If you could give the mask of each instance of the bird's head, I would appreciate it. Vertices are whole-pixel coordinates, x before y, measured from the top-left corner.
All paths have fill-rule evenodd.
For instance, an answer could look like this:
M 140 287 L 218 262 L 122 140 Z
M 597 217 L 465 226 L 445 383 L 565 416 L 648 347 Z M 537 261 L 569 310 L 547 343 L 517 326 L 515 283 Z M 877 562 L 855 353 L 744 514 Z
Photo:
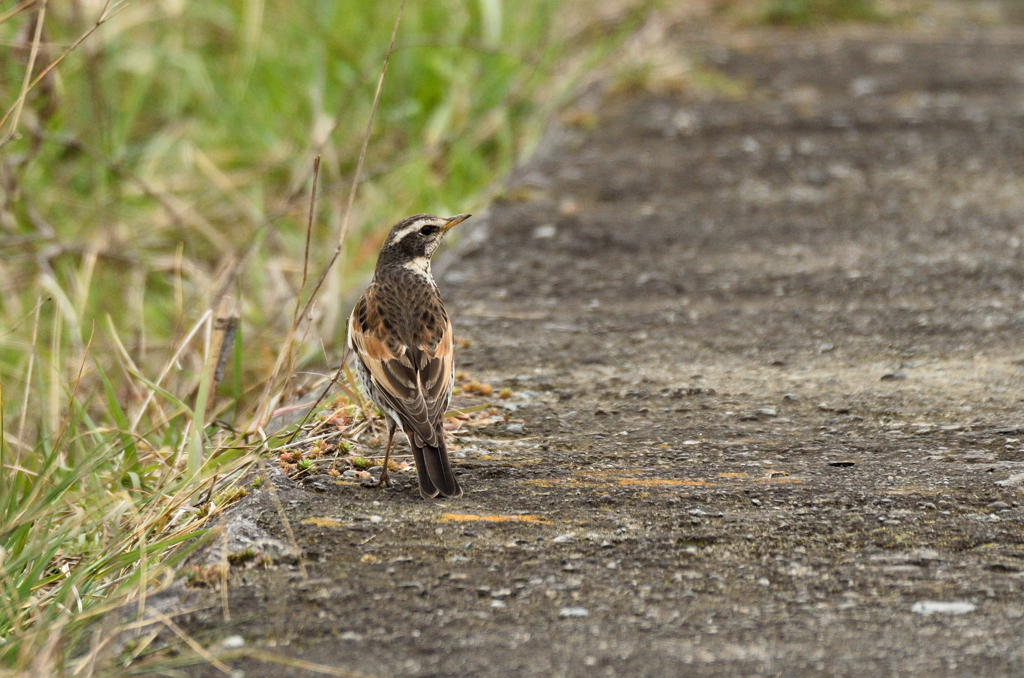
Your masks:
M 409 265 L 427 270 L 430 259 L 448 230 L 469 218 L 471 214 L 460 214 L 449 218 L 418 214 L 403 219 L 392 227 L 382 246 L 378 260 L 377 269 L 386 264 Z

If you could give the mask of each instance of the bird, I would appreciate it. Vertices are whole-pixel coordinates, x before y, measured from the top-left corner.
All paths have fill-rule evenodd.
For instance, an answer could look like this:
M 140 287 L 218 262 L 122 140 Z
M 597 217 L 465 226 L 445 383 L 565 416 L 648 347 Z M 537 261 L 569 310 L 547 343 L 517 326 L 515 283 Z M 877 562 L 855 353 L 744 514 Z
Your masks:
M 378 485 L 392 486 L 387 467 L 397 429 L 406 434 L 412 448 L 421 496 L 425 499 L 462 497 L 463 491 L 455 477 L 447 452 L 443 422 L 451 398 L 454 381 L 453 333 L 452 325 L 431 272 L 431 258 L 450 229 L 472 216 L 465 213 L 445 218 L 421 213 L 402 219 L 391 228 L 381 247 L 372 280 L 353 308 L 348 325 L 348 347 L 356 355 L 355 363 L 364 391 L 384 415 L 388 433 L 384 463 Z

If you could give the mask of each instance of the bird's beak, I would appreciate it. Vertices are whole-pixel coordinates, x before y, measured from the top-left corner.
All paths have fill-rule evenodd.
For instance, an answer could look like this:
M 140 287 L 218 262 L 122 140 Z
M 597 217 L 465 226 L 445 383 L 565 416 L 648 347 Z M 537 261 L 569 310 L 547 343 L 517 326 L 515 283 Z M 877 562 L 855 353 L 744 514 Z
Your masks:
M 441 228 L 442 232 L 446 232 L 456 225 L 466 220 L 473 215 L 466 213 L 468 214 L 462 214 L 456 215 L 447 219 L 446 225 Z

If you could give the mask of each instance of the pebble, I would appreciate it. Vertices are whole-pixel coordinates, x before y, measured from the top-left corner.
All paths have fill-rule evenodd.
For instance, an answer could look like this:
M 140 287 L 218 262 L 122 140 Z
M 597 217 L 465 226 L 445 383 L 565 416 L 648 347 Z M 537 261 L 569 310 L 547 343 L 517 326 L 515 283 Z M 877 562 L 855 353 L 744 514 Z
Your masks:
M 506 429 L 507 432 L 514 435 L 522 435 L 524 432 L 524 425 L 519 423 L 515 423 L 513 424 L 509 424 Z
M 783 396 L 784 401 L 798 402 L 802 400 L 799 395 L 792 393 L 788 393 Z
M 374 524 L 378 524 L 383 522 L 383 517 L 379 515 L 371 515 L 369 518 L 369 522 Z
M 952 601 L 948 602 L 940 601 L 919 601 L 912 606 L 911 611 L 917 614 L 927 616 L 933 614 L 964 614 L 972 612 L 976 609 L 976 605 L 972 603 L 963 601 Z
M 694 508 L 694 509 L 689 510 L 689 514 L 695 516 L 705 516 L 708 514 L 702 510 L 698 508 Z
M 766 417 L 777 417 L 777 410 L 770 408 L 762 408 L 755 411 L 755 415 Z
M 897 372 L 882 374 L 881 381 L 900 380 L 904 380 L 908 377 L 905 373 Z
M 589 613 L 586 607 L 562 607 L 559 612 L 559 616 L 563 618 L 576 617 L 586 617 Z
M 221 642 L 221 647 L 224 649 L 236 649 L 244 647 L 245 641 L 241 635 L 232 635 L 224 638 Z
M 1006 503 L 1002 501 L 998 500 L 992 502 L 987 505 L 987 508 L 994 510 L 1008 509 L 1011 507 Z
M 752 498 L 751 501 L 752 504 L 759 507 L 763 504 L 762 503 L 759 499 L 756 498 Z
M 564 533 L 566 534 L 557 535 L 552 539 L 553 543 L 559 544 L 572 542 L 575 536 L 575 533 Z
M 1024 473 L 1010 475 L 1007 479 L 1000 481 L 996 481 L 995 484 L 1003 487 L 1012 487 L 1024 484 Z
M 547 239 L 554 238 L 557 233 L 557 228 L 551 224 L 545 224 L 535 228 L 533 232 L 533 237 L 539 239 Z

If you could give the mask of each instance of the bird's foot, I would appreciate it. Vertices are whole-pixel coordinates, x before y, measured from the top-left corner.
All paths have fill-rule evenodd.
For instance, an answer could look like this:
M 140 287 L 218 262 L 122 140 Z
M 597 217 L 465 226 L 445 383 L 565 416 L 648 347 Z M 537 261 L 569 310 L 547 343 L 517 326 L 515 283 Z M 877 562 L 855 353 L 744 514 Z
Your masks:
M 363 487 L 372 488 L 388 487 L 389 488 L 393 486 L 393 484 L 386 470 L 383 470 L 379 479 L 375 482 L 372 480 L 367 481 L 362 484 Z

